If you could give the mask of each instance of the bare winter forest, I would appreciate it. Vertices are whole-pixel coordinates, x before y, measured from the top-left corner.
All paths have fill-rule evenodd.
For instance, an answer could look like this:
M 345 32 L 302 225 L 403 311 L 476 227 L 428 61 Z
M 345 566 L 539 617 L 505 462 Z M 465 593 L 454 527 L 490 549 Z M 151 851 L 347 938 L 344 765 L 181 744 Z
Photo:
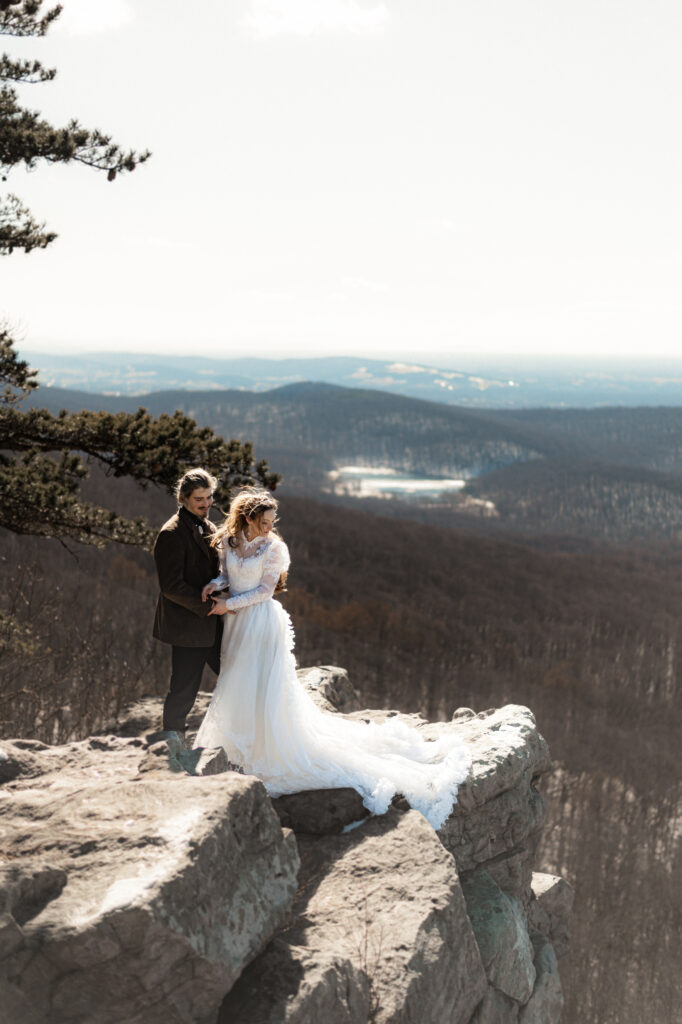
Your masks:
M 679 1003 L 680 869 L 679 675 L 682 634 L 682 414 L 677 409 L 478 414 L 382 395 L 372 421 L 371 400 L 310 388 L 278 397 L 213 395 L 211 407 L 186 394 L 184 408 L 228 436 L 253 438 L 274 469 L 287 472 L 282 488 L 281 529 L 294 561 L 284 602 L 294 619 L 299 664 L 332 663 L 346 666 L 368 705 L 391 706 L 445 719 L 460 705 L 478 710 L 511 702 L 531 706 L 556 761 L 546 792 L 550 810 L 542 847 L 542 869 L 564 873 L 576 887 L 572 950 L 562 964 L 567 1024 L 678 1024 L 682 1019 Z M 1 732 L 56 742 L 102 730 L 120 706 L 140 694 L 165 692 L 170 652 L 150 638 L 157 583 L 150 554 L 115 544 L 103 551 L 1 532 L 3 578 Z M 499 514 L 490 520 L 468 515 L 455 503 L 337 499 L 322 491 L 325 471 L 344 460 L 447 474 L 467 460 L 482 472 L 466 489 L 494 502 Z M 126 515 L 142 514 L 158 526 L 173 510 L 172 501 L 158 492 L 93 473 L 89 496 Z M 150 396 L 160 408 L 169 396 Z

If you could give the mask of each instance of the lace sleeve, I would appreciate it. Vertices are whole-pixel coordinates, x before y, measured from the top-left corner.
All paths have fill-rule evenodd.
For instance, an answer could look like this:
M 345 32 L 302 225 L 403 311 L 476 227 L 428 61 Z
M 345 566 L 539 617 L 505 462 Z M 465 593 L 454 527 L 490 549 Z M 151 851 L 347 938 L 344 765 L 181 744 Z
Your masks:
M 281 573 L 288 569 L 290 562 L 288 550 L 285 544 L 278 538 L 273 538 L 273 541 L 264 557 L 262 579 L 258 586 L 250 590 L 227 599 L 226 606 L 229 610 L 235 611 L 270 599 L 273 595 Z

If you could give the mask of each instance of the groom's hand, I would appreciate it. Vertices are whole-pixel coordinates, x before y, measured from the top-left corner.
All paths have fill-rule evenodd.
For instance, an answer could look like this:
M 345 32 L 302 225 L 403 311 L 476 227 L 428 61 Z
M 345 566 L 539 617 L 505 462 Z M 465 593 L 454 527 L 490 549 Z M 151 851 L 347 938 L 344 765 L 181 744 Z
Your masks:
M 222 615 L 227 614 L 236 615 L 237 612 L 227 608 L 225 598 L 213 599 L 213 605 L 207 615 Z

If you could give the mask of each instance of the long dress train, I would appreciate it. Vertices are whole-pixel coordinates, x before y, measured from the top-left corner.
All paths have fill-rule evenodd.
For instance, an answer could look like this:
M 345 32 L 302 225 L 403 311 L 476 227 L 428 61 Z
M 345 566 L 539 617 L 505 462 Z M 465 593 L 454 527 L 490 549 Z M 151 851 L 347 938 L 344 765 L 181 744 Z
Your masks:
M 279 536 L 258 537 L 249 543 L 242 533 L 237 549 L 225 545 L 221 553 L 221 574 L 214 582 L 231 588 L 227 606 L 238 614 L 224 616 L 221 669 L 216 688 L 195 742 L 196 747 L 223 747 L 230 760 L 261 779 L 272 797 L 304 790 L 349 787 L 359 791 L 368 810 L 384 814 L 396 792 L 405 796 L 411 806 L 423 813 L 435 829 L 440 827 L 451 812 L 459 784 L 467 775 L 471 759 L 462 741 L 450 733 L 436 741 L 425 741 L 419 732 L 394 717 L 380 724 L 350 721 L 338 715 L 321 711 L 298 681 L 293 651 L 294 635 L 289 616 L 273 596 L 280 574 L 289 567 L 289 551 Z

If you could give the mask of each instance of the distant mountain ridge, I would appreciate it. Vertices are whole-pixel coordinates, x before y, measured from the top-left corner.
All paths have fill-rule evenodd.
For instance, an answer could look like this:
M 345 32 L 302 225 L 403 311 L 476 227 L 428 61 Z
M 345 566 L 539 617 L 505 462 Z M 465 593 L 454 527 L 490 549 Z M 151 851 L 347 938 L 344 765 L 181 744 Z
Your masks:
M 539 429 L 492 420 L 483 412 L 387 393 L 319 383 L 303 382 L 279 387 L 265 393 L 234 390 L 210 391 L 162 391 L 133 397 L 91 394 L 44 387 L 28 400 L 33 405 L 46 405 L 50 410 L 92 408 L 113 412 L 135 410 L 142 404 L 153 416 L 178 409 L 224 436 L 251 440 L 258 451 L 299 484 L 320 486 L 329 470 L 348 462 L 440 477 L 463 475 L 467 478 L 517 462 L 548 455 L 569 454 L 576 446 L 570 439 L 546 440 Z
M 597 370 L 585 366 L 572 368 L 562 365 L 527 366 L 513 370 L 482 368 L 476 371 L 433 366 L 413 361 L 367 359 L 352 356 L 276 359 L 242 357 L 232 358 L 105 352 L 62 355 L 22 349 L 21 355 L 39 370 L 42 384 L 103 394 L 137 395 L 180 388 L 199 391 L 232 389 L 262 392 L 283 385 L 312 381 L 380 391 L 474 408 L 591 407 L 602 405 L 682 405 L 682 363 L 635 371 L 631 365 Z
M 525 456 L 602 461 L 682 474 L 682 408 L 666 407 L 575 409 L 478 410 L 372 390 L 305 381 L 258 393 L 235 389 L 206 390 L 174 389 L 135 395 L 115 395 L 44 386 L 27 398 L 26 404 L 56 410 L 100 409 L 111 412 L 134 411 L 143 405 L 153 416 L 179 409 L 227 437 L 248 438 L 269 450 L 292 450 L 292 443 L 309 447 L 329 465 L 329 459 L 366 459 L 366 466 L 377 465 L 386 459 L 392 467 L 444 476 L 463 467 L 465 461 L 479 457 L 482 445 L 499 443 L 523 450 Z
M 253 441 L 256 457 L 266 457 L 272 469 L 284 474 L 285 492 L 356 502 L 353 490 L 332 481 L 331 472 L 350 465 L 438 479 L 453 478 L 467 480 L 465 489 L 433 501 L 402 501 L 376 497 L 366 507 L 392 515 L 489 532 L 580 537 L 585 544 L 601 539 L 619 543 L 659 536 L 682 540 L 682 408 L 559 410 L 474 410 L 377 391 L 303 382 L 260 393 L 235 390 L 153 392 L 142 396 L 111 396 L 41 387 L 26 403 L 51 409 L 133 411 L 144 405 L 154 416 L 179 410 L 225 437 Z

